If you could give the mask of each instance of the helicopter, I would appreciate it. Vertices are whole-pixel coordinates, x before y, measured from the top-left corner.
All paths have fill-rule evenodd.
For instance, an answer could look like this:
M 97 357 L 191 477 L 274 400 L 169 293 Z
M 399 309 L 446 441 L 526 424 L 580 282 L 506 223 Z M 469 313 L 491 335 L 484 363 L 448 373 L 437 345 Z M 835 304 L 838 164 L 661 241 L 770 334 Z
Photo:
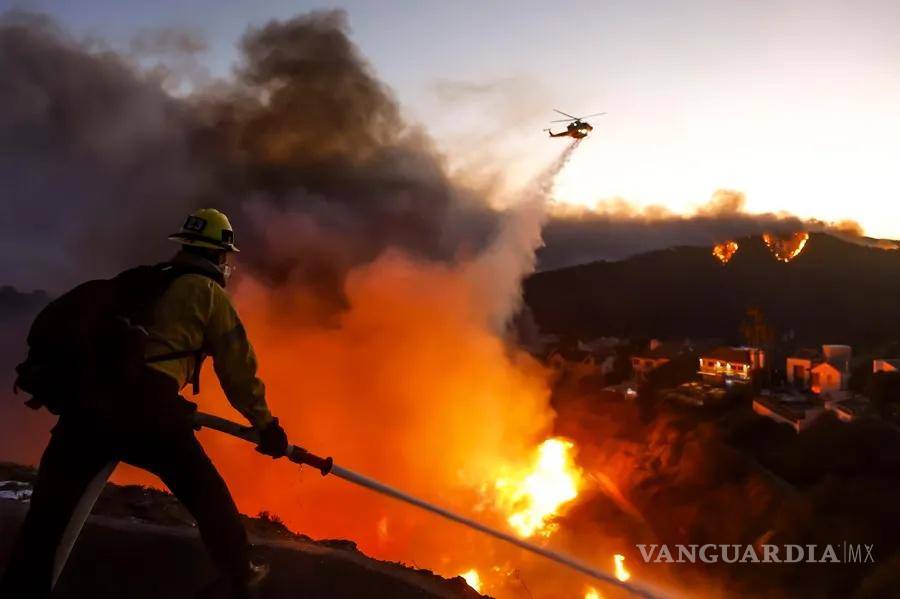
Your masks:
M 576 139 L 581 139 L 587 136 L 589 132 L 593 130 L 593 127 L 582 119 L 604 115 L 606 112 L 597 113 L 580 117 L 576 117 L 556 109 L 552 109 L 556 112 L 568 118 L 551 121 L 553 123 L 570 123 L 566 126 L 566 130 L 555 134 L 551 129 L 543 129 L 548 132 L 550 137 L 562 137 L 567 136 Z

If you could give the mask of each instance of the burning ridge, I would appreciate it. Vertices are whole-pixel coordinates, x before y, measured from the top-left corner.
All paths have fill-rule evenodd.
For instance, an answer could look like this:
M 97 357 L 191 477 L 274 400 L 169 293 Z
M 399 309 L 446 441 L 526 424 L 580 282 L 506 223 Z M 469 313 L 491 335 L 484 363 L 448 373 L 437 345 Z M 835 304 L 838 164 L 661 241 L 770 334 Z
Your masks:
M 800 231 L 787 235 L 776 235 L 767 233 L 762 236 L 763 241 L 778 261 L 787 263 L 797 257 L 803 250 L 809 239 L 809 234 L 804 231 Z
M 712 252 L 713 256 L 719 260 L 723 265 L 728 263 L 734 255 L 739 250 L 739 244 L 734 241 L 728 241 L 716 245 L 713 247 Z
M 810 236 L 805 230 L 786 234 L 765 233 L 760 237 L 776 260 L 787 263 L 799 256 L 808 243 Z M 724 265 L 728 263 L 738 251 L 739 245 L 736 241 L 731 240 L 714 245 L 711 254 Z

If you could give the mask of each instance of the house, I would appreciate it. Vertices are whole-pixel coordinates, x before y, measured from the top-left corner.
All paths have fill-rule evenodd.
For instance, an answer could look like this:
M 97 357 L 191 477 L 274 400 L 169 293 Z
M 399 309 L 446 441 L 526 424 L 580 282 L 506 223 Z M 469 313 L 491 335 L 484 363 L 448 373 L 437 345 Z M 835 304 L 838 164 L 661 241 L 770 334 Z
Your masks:
M 812 368 L 810 379 L 810 390 L 814 393 L 821 395 L 826 395 L 841 391 L 845 389 L 849 373 L 843 371 L 831 362 L 823 361 Z
M 821 403 L 786 395 L 776 396 L 768 395 L 756 397 L 753 401 L 752 408 L 755 413 L 781 423 L 787 424 L 798 433 L 806 429 L 824 413 L 826 407 Z
M 884 358 L 873 360 L 873 373 L 886 372 L 895 372 L 900 371 L 900 358 Z
M 753 409 L 755 413 L 789 425 L 798 433 L 808 428 L 821 416 L 831 411 L 840 422 L 850 422 L 855 421 L 870 410 L 870 402 L 866 397 L 847 391 L 839 391 L 826 400 L 808 397 L 794 392 L 759 396 L 753 400 Z
M 593 351 L 608 350 L 614 350 L 623 344 L 623 340 L 617 337 L 611 336 L 602 336 L 586 342 L 580 342 L 580 345 Z
M 600 368 L 593 352 L 576 347 L 577 348 L 556 348 L 549 353 L 547 359 L 547 364 L 553 369 L 561 373 L 571 374 L 577 377 L 589 376 L 600 372 Z
M 786 364 L 786 374 L 788 383 L 793 386 L 799 389 L 807 389 L 810 387 L 811 371 L 813 367 L 823 361 L 822 353 L 817 349 L 802 349 L 787 357 Z
M 548 366 L 560 373 L 580 378 L 599 374 L 604 376 L 614 371 L 615 367 L 616 352 L 614 347 L 602 346 L 595 349 L 589 344 L 578 341 L 576 343 L 563 345 L 550 350 L 545 360 Z
M 852 351 L 851 346 L 841 345 L 823 345 L 821 350 L 811 349 L 801 349 L 786 359 L 786 371 L 788 383 L 801 390 L 809 390 L 816 394 L 827 395 L 846 390 L 850 374 Z
M 852 348 L 847 345 L 838 345 L 832 344 L 822 346 L 822 352 L 825 360 L 833 365 L 843 373 L 849 373 L 851 368 L 852 354 Z
M 689 343 L 680 341 L 676 342 L 664 342 L 654 339 L 648 345 L 647 349 L 635 353 L 630 357 L 631 364 L 635 379 L 640 380 L 645 380 L 649 373 L 691 350 Z
M 699 360 L 699 373 L 705 382 L 712 384 L 727 385 L 738 383 L 744 384 L 751 382 L 755 373 L 765 367 L 765 352 L 761 348 L 721 346 L 702 354 Z

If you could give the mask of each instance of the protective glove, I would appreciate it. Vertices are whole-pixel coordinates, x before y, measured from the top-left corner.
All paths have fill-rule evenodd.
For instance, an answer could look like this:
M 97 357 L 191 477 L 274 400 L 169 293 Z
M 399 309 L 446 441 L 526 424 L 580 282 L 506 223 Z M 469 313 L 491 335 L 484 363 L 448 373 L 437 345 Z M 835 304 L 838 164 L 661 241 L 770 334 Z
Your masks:
M 276 458 L 280 458 L 287 454 L 288 440 L 286 433 L 279 423 L 278 418 L 273 418 L 265 427 L 259 430 L 259 435 L 260 441 L 256 449 L 260 453 Z

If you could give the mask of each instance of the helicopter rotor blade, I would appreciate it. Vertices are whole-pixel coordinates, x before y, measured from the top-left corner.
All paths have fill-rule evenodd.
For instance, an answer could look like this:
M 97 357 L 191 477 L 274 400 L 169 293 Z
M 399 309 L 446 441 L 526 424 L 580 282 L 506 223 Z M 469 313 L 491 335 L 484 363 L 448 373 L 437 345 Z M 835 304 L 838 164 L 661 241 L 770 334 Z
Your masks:
M 588 115 L 582 117 L 578 117 L 581 119 L 590 118 L 607 114 L 606 112 L 599 112 L 601 113 L 596 113 Z
M 552 123 L 572 122 L 578 120 L 573 118 L 571 119 L 564 119 L 549 121 Z
M 553 109 L 553 111 L 554 111 L 573 120 L 578 120 L 578 117 L 575 117 L 567 113 L 561 111 L 557 109 Z

